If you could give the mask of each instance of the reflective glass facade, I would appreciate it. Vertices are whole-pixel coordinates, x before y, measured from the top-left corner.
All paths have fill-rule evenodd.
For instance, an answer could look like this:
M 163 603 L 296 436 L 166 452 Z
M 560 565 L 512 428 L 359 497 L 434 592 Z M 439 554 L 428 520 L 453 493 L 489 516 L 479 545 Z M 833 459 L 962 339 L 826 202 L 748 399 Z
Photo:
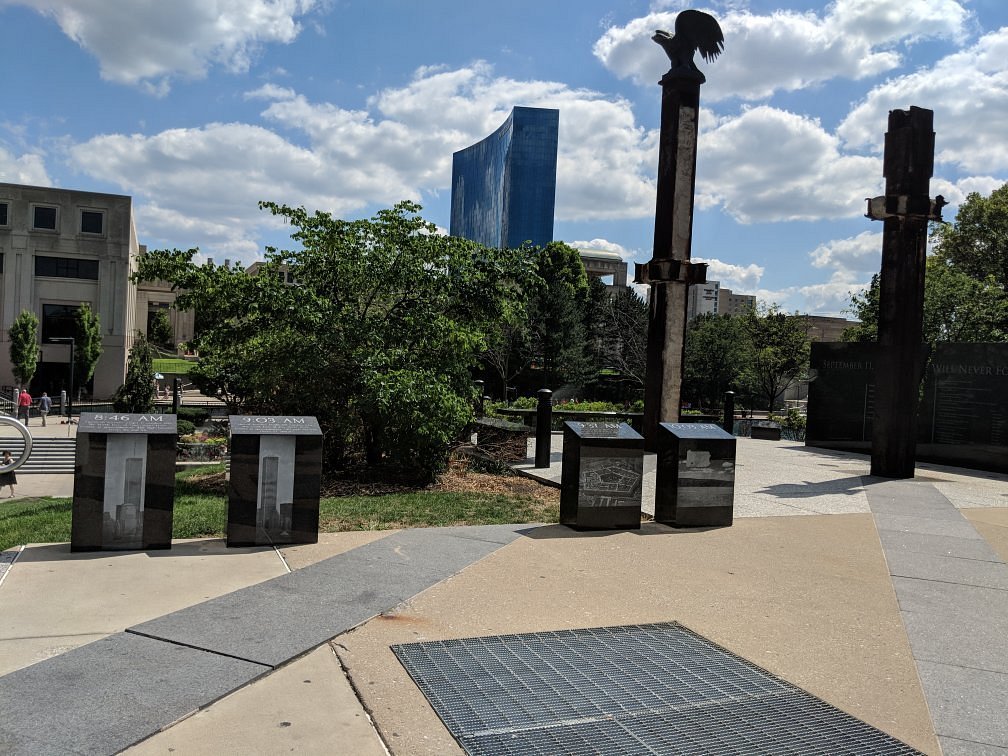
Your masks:
M 487 246 L 515 248 L 527 241 L 543 247 L 553 240 L 559 111 L 555 109 L 515 107 L 506 121 L 493 133 L 481 141 L 453 155 L 452 201 L 450 234 L 479 242 Z

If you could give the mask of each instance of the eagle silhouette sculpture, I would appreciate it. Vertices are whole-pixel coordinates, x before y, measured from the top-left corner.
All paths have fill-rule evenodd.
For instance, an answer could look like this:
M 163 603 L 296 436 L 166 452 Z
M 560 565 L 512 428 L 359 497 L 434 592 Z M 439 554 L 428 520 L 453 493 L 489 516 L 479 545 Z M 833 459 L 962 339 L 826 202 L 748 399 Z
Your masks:
M 705 61 L 713 61 L 722 52 L 724 39 L 721 28 L 714 17 L 704 12 L 693 10 L 684 10 L 676 16 L 674 36 L 663 30 L 657 30 L 652 39 L 663 47 L 671 62 L 671 70 L 688 70 L 703 78 L 702 74 L 693 61 L 694 54 L 698 49 Z

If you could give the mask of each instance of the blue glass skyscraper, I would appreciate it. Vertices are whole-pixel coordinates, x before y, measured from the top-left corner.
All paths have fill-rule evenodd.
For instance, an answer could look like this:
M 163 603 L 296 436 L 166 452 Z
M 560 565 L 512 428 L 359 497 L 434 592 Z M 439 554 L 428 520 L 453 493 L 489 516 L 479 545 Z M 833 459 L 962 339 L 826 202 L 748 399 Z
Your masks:
M 508 118 L 497 130 L 481 141 L 453 154 L 452 199 L 450 234 L 472 240 L 491 247 L 517 248 L 527 241 L 542 247 L 553 240 L 559 110 L 515 106 Z

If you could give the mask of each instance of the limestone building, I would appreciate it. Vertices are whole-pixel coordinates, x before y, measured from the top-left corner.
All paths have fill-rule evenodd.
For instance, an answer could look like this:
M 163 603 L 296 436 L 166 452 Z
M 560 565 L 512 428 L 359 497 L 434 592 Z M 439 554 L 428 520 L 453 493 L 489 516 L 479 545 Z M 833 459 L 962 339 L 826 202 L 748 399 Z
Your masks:
M 628 264 L 616 253 L 602 250 L 580 249 L 579 254 L 588 276 L 601 279 L 607 286 L 611 294 L 616 291 L 627 286 Z
M 93 394 L 108 397 L 123 383 L 127 356 L 136 326 L 136 287 L 130 280 L 140 250 L 135 229 L 131 197 L 118 195 L 0 183 L 0 384 L 15 385 L 10 361 L 8 332 L 16 317 L 25 309 L 35 313 L 39 320 L 39 363 L 30 388 L 35 396 L 45 390 L 52 395 L 68 385 L 69 344 L 52 342 L 54 338 L 73 336 L 73 315 L 82 302 L 87 302 L 100 318 L 103 352 L 93 378 Z
M 687 320 L 692 320 L 702 314 L 719 314 L 719 299 L 720 283 L 716 281 L 709 281 L 703 284 L 696 284 L 689 287 L 687 299 Z
M 756 307 L 756 299 L 755 295 L 736 294 L 730 289 L 720 287 L 718 294 L 718 313 L 728 315 L 741 315 Z
M 52 397 L 69 386 L 70 344 L 52 340 L 73 336 L 73 317 L 82 302 L 87 302 L 100 320 L 103 350 L 90 385 L 83 388 L 97 398 L 109 398 L 124 381 L 128 354 L 136 331 L 146 333 L 151 312 L 167 309 L 176 342 L 192 339 L 193 313 L 180 313 L 171 308 L 175 297 L 168 282 L 144 282 L 139 286 L 130 279 L 145 248 L 138 243 L 131 196 L 0 183 L 0 386 L 15 386 L 10 359 L 9 329 L 22 310 L 32 311 L 38 318 L 39 360 L 29 391 L 36 397 L 46 390 Z

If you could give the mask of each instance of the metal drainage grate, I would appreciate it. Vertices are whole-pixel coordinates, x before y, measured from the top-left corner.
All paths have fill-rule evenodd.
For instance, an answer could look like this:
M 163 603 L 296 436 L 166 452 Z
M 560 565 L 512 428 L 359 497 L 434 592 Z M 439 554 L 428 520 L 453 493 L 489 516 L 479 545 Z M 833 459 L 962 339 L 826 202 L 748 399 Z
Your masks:
M 470 754 L 612 754 L 621 756 L 636 754 L 918 754 L 916 750 L 731 653 L 675 622 L 426 642 L 391 646 L 399 659 L 458 742 Z

